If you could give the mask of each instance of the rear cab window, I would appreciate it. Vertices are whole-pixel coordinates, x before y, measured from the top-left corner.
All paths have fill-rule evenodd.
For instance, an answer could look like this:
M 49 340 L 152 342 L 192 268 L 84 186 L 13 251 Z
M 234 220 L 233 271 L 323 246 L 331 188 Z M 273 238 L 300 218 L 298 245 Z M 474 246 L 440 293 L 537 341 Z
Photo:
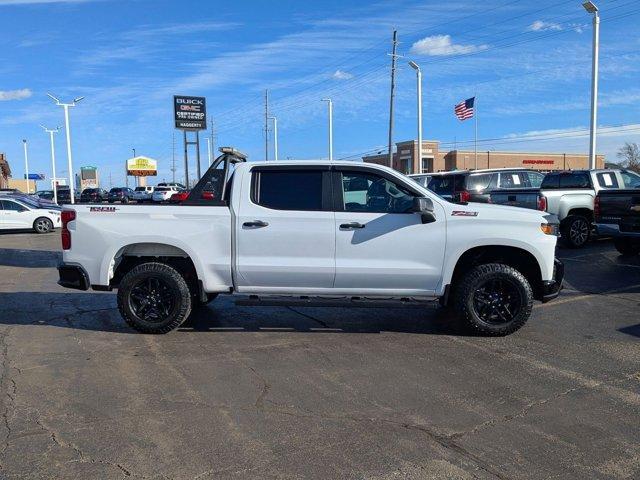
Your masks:
M 495 186 L 493 181 L 495 175 L 490 173 L 483 174 L 471 174 L 467 177 L 466 186 L 467 191 L 479 191 L 486 190 L 487 188 Z
M 591 181 L 588 173 L 584 172 L 562 172 L 558 173 L 551 173 L 546 175 L 541 185 L 541 189 L 587 189 L 591 188 Z
M 449 175 L 441 175 L 433 176 L 430 181 L 427 188 L 437 194 L 444 197 L 448 196 L 453 197 L 457 191 L 458 192 L 464 189 L 464 179 L 465 175 L 461 174 L 458 175 L 454 174 Z

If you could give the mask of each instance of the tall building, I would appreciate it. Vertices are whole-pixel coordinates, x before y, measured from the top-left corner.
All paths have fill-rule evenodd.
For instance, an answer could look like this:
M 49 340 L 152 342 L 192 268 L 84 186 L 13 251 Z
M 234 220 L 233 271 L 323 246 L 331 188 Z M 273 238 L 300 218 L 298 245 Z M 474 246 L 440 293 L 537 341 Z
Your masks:
M 474 150 L 462 150 L 440 151 L 439 146 L 440 142 L 435 140 L 423 140 L 421 159 L 418 153 L 418 140 L 410 140 L 396 143 L 396 150 L 393 155 L 393 168 L 405 174 L 414 174 L 467 169 L 506 168 L 527 168 L 540 170 L 589 169 L 589 159 L 587 154 L 561 153 L 514 152 L 478 150 L 476 168 L 476 156 Z M 384 153 L 362 157 L 364 162 L 388 165 L 388 154 Z M 604 155 L 596 155 L 596 168 L 604 168 L 605 160 Z
M 7 161 L 4 153 L 0 153 L 0 188 L 8 188 L 9 178 L 11 175 L 11 170 Z

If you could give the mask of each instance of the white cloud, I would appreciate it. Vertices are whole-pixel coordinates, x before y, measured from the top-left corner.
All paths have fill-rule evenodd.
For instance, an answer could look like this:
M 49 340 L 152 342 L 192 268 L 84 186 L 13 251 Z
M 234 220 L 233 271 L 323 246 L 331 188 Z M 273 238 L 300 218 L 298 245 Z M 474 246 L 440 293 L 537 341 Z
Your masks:
M 22 89 L 2 91 L 0 89 L 0 101 L 22 100 L 28 98 L 32 96 L 31 90 L 27 88 Z
M 526 29 L 529 31 L 539 32 L 546 31 L 559 31 L 563 29 L 561 25 L 556 23 L 551 22 L 547 22 L 540 20 L 536 20 Z
M 413 44 L 410 50 L 410 53 L 418 55 L 437 56 L 443 56 L 472 53 L 478 51 L 484 50 L 489 47 L 486 45 L 470 45 L 454 44 L 451 39 L 451 35 L 435 35 L 424 38 L 418 41 Z
M 335 71 L 335 72 L 332 76 L 332 78 L 339 80 L 348 80 L 354 77 L 354 75 L 339 69 Z

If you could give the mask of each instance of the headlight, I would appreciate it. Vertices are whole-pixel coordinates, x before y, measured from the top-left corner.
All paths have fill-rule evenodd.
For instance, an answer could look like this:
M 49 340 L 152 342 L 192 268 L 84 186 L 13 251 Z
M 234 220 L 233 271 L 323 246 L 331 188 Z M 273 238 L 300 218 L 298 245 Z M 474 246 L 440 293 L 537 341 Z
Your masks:
M 559 224 L 543 223 L 540 225 L 541 231 L 545 234 L 550 235 L 559 236 Z

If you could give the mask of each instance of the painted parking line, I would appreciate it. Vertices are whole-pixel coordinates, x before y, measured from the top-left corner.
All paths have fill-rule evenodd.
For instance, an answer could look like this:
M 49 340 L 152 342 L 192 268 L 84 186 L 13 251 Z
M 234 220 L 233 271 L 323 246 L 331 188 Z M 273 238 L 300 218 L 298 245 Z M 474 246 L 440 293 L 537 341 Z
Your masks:
M 627 291 L 635 289 L 640 288 L 640 284 L 637 284 L 629 286 L 605 291 L 596 293 L 591 293 L 575 296 L 568 297 L 542 304 L 538 304 L 534 305 L 534 308 L 539 308 L 558 305 L 586 299 L 591 297 L 603 295 L 609 295 L 617 293 L 623 293 Z

